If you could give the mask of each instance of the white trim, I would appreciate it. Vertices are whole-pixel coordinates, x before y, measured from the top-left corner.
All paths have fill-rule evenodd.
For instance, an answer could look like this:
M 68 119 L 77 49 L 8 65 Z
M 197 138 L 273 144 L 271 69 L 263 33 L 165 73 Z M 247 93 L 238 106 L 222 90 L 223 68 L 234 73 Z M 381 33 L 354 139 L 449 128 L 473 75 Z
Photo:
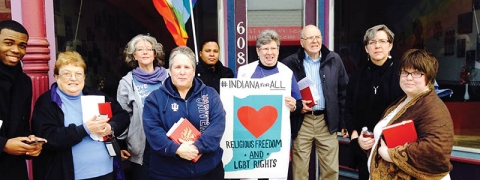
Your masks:
M 11 12 L 12 20 L 14 20 L 20 23 L 22 23 L 22 10 L 21 10 L 22 8 L 21 3 L 23 1 L 19 1 L 13 0 L 14 1 L 10 1 L 11 5 Z
M 334 0 L 329 0 L 329 7 L 328 5 L 329 10 L 328 19 L 329 19 L 328 24 L 329 22 L 329 46 L 327 46 L 331 49 L 329 50 L 333 50 L 334 48 L 334 28 L 335 24 L 334 17 Z
M 55 26 L 54 17 L 55 19 L 54 10 L 54 5 L 53 1 L 49 0 L 45 1 L 45 20 L 46 38 L 49 44 L 50 55 L 49 53 L 50 60 L 48 61 L 49 71 L 48 69 L 49 88 L 56 80 L 54 77 L 54 69 L 56 58 L 56 43 Z
M 223 65 L 228 67 L 228 64 L 226 60 L 227 59 L 227 55 L 226 51 L 228 48 L 226 43 L 224 39 L 226 26 L 225 27 L 224 18 L 225 20 L 224 14 L 224 10 L 223 1 L 227 1 L 225 0 L 220 0 L 218 1 L 217 2 L 217 20 L 218 28 L 217 26 L 218 34 L 217 40 L 220 48 L 220 55 L 219 60 Z
M 472 148 L 457 146 L 453 146 L 453 150 L 467 152 L 475 153 L 479 153 L 480 155 L 480 149 L 476 148 Z

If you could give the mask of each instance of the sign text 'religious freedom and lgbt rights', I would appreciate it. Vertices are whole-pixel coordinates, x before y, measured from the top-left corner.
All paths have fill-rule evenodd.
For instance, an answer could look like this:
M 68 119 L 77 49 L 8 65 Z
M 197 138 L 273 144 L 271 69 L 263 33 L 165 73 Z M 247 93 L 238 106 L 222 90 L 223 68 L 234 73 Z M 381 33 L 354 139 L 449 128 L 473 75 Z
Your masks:
M 290 134 L 289 109 L 284 102 L 284 97 L 290 96 L 291 90 L 291 78 L 280 78 L 276 77 L 267 77 L 260 79 L 234 79 L 226 78 L 221 80 L 221 97 L 226 113 L 226 126 L 224 135 L 221 141 L 221 146 L 224 150 L 224 154 L 222 159 L 225 171 L 225 178 L 286 178 L 288 174 L 290 142 Z

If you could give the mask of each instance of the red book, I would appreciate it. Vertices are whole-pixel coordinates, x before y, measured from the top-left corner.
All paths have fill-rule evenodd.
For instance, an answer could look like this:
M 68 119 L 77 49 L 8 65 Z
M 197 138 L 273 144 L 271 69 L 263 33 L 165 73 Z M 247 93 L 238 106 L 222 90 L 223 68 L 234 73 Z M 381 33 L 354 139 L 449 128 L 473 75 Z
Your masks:
M 100 114 L 108 115 L 108 118 L 110 118 L 114 115 L 112 115 L 111 103 L 110 102 L 106 102 L 104 103 L 98 103 L 99 113 Z
M 316 104 L 315 99 L 319 100 L 317 99 L 320 97 L 315 97 L 313 90 L 311 87 L 314 87 L 315 84 L 310 80 L 306 77 L 298 81 L 298 87 L 299 87 L 302 98 L 302 100 L 310 100 L 311 102 L 307 104 L 307 106 L 312 107 Z
M 383 128 L 383 134 L 385 142 L 386 143 L 388 148 L 393 148 L 400 145 L 405 145 L 403 144 L 417 141 L 417 135 L 416 130 L 414 124 L 412 120 L 407 120 L 398 123 L 392 124 Z
M 197 130 L 189 120 L 185 118 L 180 118 L 180 120 L 175 123 L 166 134 L 167 136 L 168 137 L 178 144 L 181 144 L 180 139 L 181 139 L 185 141 L 195 141 L 200 137 L 201 133 L 201 132 Z M 197 162 L 199 158 L 200 158 L 202 154 L 198 154 L 197 158 L 192 159 L 193 162 Z
M 303 100 L 310 100 L 311 102 L 307 104 L 307 106 L 312 107 L 315 105 L 315 99 L 314 101 L 313 96 L 309 86 L 308 86 L 305 88 L 300 90 L 301 95 Z

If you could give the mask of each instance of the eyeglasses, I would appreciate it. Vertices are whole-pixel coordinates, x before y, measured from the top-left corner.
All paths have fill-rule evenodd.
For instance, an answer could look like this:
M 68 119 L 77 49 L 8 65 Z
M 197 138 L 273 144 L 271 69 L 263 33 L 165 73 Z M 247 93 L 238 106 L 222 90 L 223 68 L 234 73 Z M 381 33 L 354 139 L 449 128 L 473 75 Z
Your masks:
M 388 44 L 389 42 L 390 44 L 389 40 L 385 39 L 381 39 L 377 40 L 372 40 L 368 41 L 368 45 L 373 46 L 377 44 L 377 43 L 383 46 L 384 45 Z
M 419 78 L 423 76 L 424 74 L 418 71 L 412 72 L 411 73 L 406 71 L 401 70 L 403 71 L 400 72 L 400 76 L 403 77 L 408 77 L 408 75 L 410 75 L 414 78 Z
M 311 41 L 315 40 L 319 41 L 321 38 L 321 36 L 308 36 L 310 37 L 302 38 L 300 39 L 306 40 L 311 42 Z
M 136 48 L 136 52 L 143 52 L 144 50 L 148 52 L 151 52 L 155 49 L 149 48 L 145 49 L 141 48 Z
M 268 52 L 270 50 L 273 52 L 278 50 L 278 47 L 266 47 L 264 48 L 257 48 L 260 50 L 264 52 Z
M 85 75 L 83 73 L 77 72 L 78 73 L 63 72 L 65 73 L 61 73 L 61 75 L 63 78 L 70 79 L 73 75 L 74 73 L 74 76 L 78 79 L 80 79 L 84 77 Z

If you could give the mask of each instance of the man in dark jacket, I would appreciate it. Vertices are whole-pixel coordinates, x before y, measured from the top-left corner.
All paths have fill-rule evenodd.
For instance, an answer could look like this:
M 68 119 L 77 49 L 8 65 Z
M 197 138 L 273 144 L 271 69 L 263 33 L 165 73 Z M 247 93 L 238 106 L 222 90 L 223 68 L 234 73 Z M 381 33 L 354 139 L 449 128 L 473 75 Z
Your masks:
M 322 43 L 322 38 L 320 30 L 315 25 L 308 25 L 301 31 L 301 44 L 302 48 L 296 53 L 289 56 L 281 61 L 293 71 L 298 82 L 306 78 L 314 83 L 309 89 L 313 89 L 316 94 L 315 105 L 311 107 L 304 105 L 302 110 L 302 114 L 297 115 L 291 114 L 291 123 L 293 143 L 292 152 L 292 161 L 293 179 L 308 179 L 308 167 L 312 145 L 315 141 L 317 154 L 319 158 L 320 170 L 320 179 L 338 179 L 339 175 L 339 165 L 338 156 L 339 148 L 337 132 L 346 127 L 343 120 L 348 75 L 338 54 L 327 49 Z
M 29 123 L 32 99 L 32 83 L 30 78 L 23 71 L 20 61 L 26 53 L 27 42 L 29 37 L 26 29 L 18 22 L 10 20 L 0 22 L 0 56 L 0 132 L 0 160 L 0 179 L 13 180 L 28 180 L 28 175 L 26 163 L 26 158 L 30 156 L 38 156 L 42 149 L 42 143 L 35 143 L 46 140 L 30 134 Z
M 219 46 L 217 42 L 213 40 L 208 40 L 203 43 L 201 51 L 198 53 L 201 59 L 196 67 L 196 73 L 195 71 L 196 76 L 202 80 L 205 85 L 212 87 L 220 94 L 220 78 L 233 78 L 234 76 L 233 71 L 229 68 L 223 66 L 221 62 L 219 62 Z

